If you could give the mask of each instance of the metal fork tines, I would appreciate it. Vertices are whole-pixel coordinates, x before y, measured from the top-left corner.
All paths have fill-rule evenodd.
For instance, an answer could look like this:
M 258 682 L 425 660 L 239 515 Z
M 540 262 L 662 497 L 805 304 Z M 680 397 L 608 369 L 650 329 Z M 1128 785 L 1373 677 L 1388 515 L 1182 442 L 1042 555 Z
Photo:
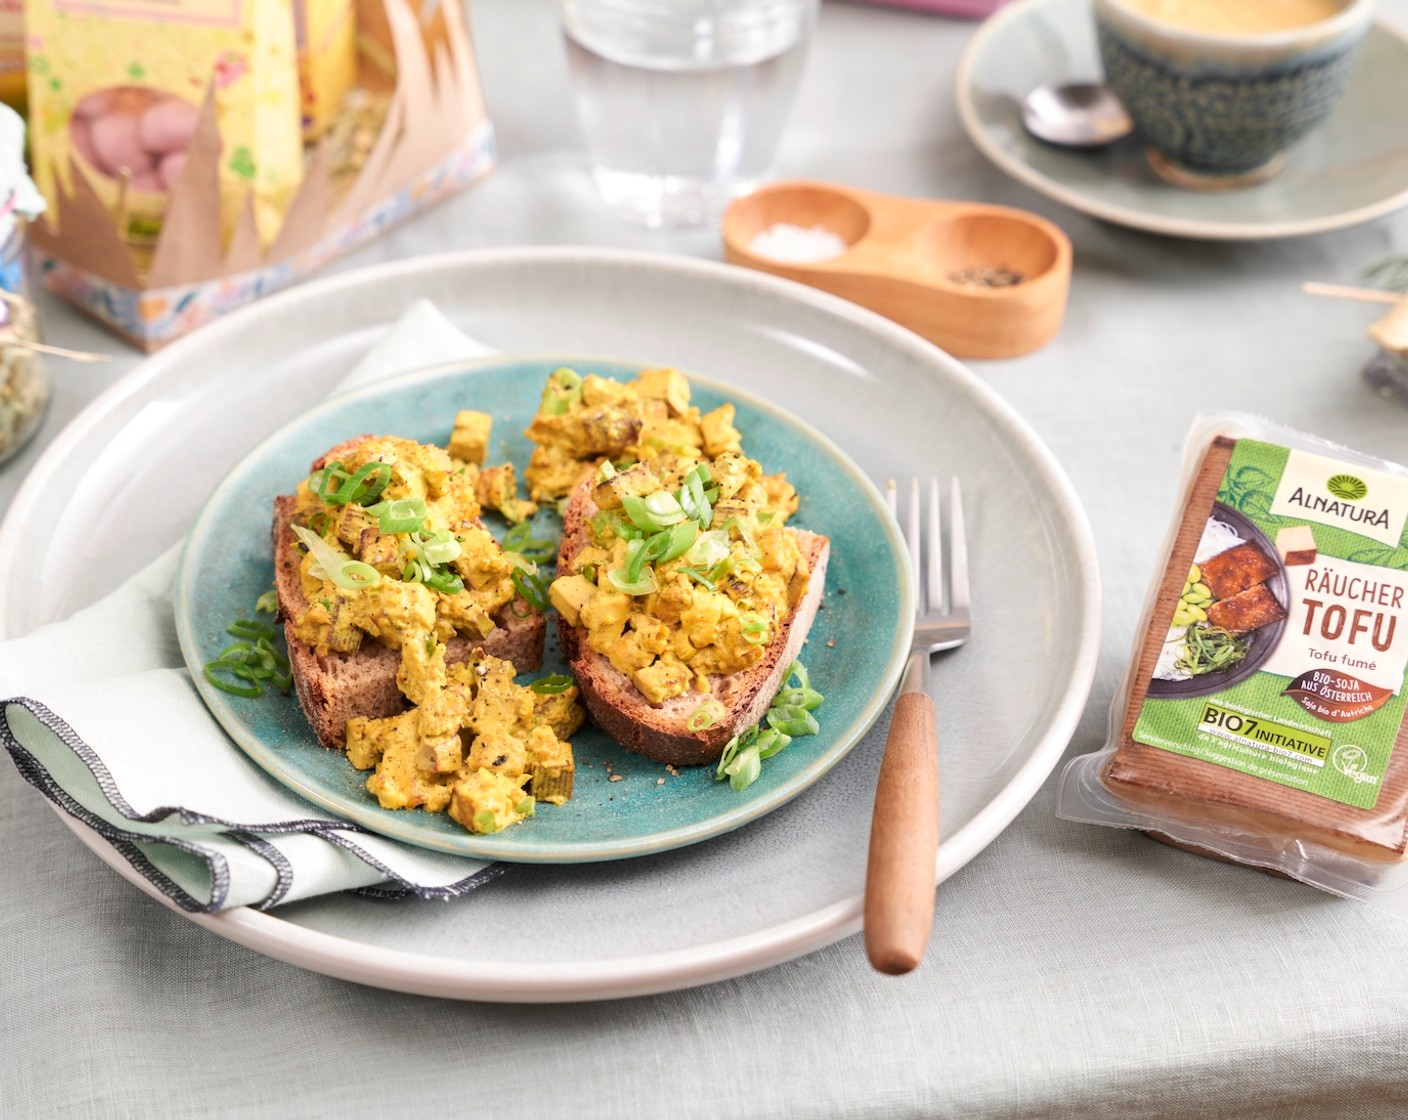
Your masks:
M 926 503 L 921 503 L 920 480 L 911 478 L 906 514 L 902 523 L 916 595 L 916 622 L 908 666 L 900 692 L 927 691 L 929 655 L 965 643 L 970 631 L 967 547 L 959 481 L 956 477 L 950 481 L 946 523 L 940 518 L 940 486 L 937 478 L 930 479 Z M 892 513 L 899 519 L 897 486 L 892 479 L 887 485 L 887 499 Z M 922 516 L 921 504 L 928 504 Z M 949 577 L 945 588 L 945 567 Z M 948 553 L 945 566 L 945 545 Z

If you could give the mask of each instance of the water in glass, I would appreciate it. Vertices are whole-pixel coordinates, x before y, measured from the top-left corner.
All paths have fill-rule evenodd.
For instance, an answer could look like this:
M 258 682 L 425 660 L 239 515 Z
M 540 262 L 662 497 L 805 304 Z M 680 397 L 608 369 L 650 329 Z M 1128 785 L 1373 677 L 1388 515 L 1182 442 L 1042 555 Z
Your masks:
M 596 182 L 609 207 L 652 226 L 697 224 L 716 217 L 730 199 L 755 187 L 769 168 L 803 68 L 807 41 L 815 15 L 816 0 L 562 0 L 563 19 L 582 132 Z

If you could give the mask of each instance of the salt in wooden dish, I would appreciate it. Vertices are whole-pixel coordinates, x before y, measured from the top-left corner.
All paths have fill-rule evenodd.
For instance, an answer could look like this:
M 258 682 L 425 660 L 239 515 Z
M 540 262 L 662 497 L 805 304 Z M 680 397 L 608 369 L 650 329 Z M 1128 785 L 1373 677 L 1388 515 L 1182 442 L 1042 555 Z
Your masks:
M 767 186 L 730 204 L 722 221 L 725 260 L 808 284 L 868 307 L 909 328 L 958 357 L 1005 358 L 1029 353 L 1048 343 L 1060 329 L 1069 288 L 1073 252 L 1067 236 L 1051 222 L 1023 210 L 982 204 L 890 196 L 824 182 L 790 181 Z M 844 252 L 823 260 L 795 261 L 760 254 L 755 238 L 780 226 L 829 231 L 843 242 Z

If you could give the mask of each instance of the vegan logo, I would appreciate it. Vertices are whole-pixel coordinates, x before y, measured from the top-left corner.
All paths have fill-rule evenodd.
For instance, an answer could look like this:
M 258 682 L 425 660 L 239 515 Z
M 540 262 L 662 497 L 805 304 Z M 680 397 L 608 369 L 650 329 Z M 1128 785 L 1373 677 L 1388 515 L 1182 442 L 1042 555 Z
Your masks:
M 1367 495 L 1368 487 L 1360 478 L 1346 474 L 1339 474 L 1332 477 L 1327 481 L 1326 488 L 1334 497 L 1347 501 L 1360 501 Z
M 1366 772 L 1369 761 L 1367 752 L 1361 746 L 1346 743 L 1336 747 L 1331 756 L 1331 763 L 1335 769 L 1357 784 L 1367 783 L 1377 783 L 1377 777 Z

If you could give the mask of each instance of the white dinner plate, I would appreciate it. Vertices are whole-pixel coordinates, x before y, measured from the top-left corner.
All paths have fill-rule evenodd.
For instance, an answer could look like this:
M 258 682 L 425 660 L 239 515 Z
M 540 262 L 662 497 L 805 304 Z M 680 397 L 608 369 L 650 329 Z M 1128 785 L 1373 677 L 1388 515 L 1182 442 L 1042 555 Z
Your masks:
M 752 271 L 681 258 L 615 251 L 545 248 L 448 254 L 341 274 L 293 289 L 200 330 L 140 364 L 61 432 L 25 480 L 0 531 L 0 637 L 16 636 L 94 601 L 183 536 L 217 482 L 256 442 L 320 400 L 416 297 L 429 298 L 469 335 L 509 353 L 569 352 L 675 366 L 733 384 L 788 407 L 846 451 L 872 479 L 956 474 L 963 480 L 973 574 L 974 637 L 966 647 L 935 660 L 934 691 L 941 718 L 942 832 L 936 879 L 942 882 L 989 844 L 1031 799 L 1061 756 L 1088 698 L 1099 649 L 1099 592 L 1095 553 L 1085 515 L 1061 469 L 1023 420 L 958 362 L 890 321 L 823 293 Z M 678 851 L 604 864 L 517 866 L 459 902 L 379 901 L 341 894 L 257 912 L 243 908 L 190 920 L 271 957 L 359 983 L 452 998 L 534 1001 L 610 998 L 676 989 L 738 975 L 800 956 L 859 930 L 870 808 L 886 724 L 884 718 L 835 769 L 797 800 L 734 832 Z M 89 847 L 134 882 L 147 886 L 107 845 L 64 816 Z

